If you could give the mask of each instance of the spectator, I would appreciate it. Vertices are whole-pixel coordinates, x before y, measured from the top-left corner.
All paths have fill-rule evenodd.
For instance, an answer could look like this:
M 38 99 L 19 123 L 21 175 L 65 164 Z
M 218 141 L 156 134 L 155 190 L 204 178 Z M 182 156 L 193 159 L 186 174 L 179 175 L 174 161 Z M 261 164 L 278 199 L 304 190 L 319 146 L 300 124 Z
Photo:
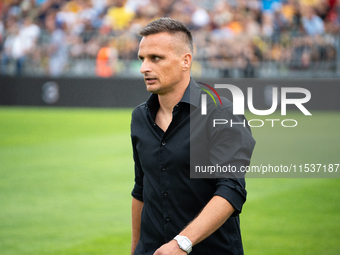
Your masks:
M 40 27 L 34 23 L 34 18 L 32 17 L 26 17 L 24 21 L 23 27 L 21 28 L 20 33 L 21 38 L 25 43 L 25 48 L 26 54 L 32 54 L 36 48 L 36 44 L 40 35 Z
M 116 49 L 110 45 L 110 42 L 106 41 L 105 43 L 104 41 L 102 48 L 99 50 L 96 61 L 96 75 L 99 77 L 107 78 L 112 76 L 117 73 L 116 72 L 117 58 L 118 53 Z
M 312 36 L 325 33 L 324 32 L 324 21 L 318 16 L 317 16 L 315 11 L 314 8 L 310 7 L 306 7 L 306 12 L 304 16 L 302 17 L 302 21 L 303 27 L 305 31 L 307 34 Z
M 276 10 L 280 8 L 281 6 L 281 2 L 283 1 L 279 0 L 263 0 L 261 1 L 262 3 L 262 8 L 263 12 L 271 13 Z
M 326 26 L 325 29 L 326 29 L 328 33 L 337 34 L 339 34 L 340 32 L 340 0 L 329 0 L 329 11 L 327 16 L 326 19 L 327 24 L 324 25 Z
M 1 10 L 2 12 L 1 3 L 0 6 L 0 56 L 1 58 L 1 53 L 3 41 L 5 34 L 5 28 L 4 23 L 2 18 L 2 14 Z
M 235 36 L 242 34 L 244 32 L 244 28 L 242 22 L 244 20 L 245 16 L 243 12 L 236 11 L 238 10 L 234 8 L 232 14 L 233 12 L 232 18 L 228 25 L 227 24 L 228 28 L 230 28 L 234 35 Z
M 261 30 L 260 24 L 259 24 L 256 22 L 254 14 L 252 12 L 248 14 L 245 19 L 245 31 L 247 35 L 249 38 L 253 38 L 255 36 L 260 34 L 260 30 Z
M 77 33 L 77 28 L 76 28 L 78 20 L 77 19 L 77 14 L 74 10 L 73 5 L 72 7 L 72 2 L 65 2 L 61 7 L 59 11 L 56 14 L 56 20 L 57 24 L 63 25 L 66 26 L 67 32 L 71 34 Z
M 2 57 L 2 71 L 5 75 L 9 73 L 8 68 L 9 63 L 13 61 L 15 62 L 16 72 L 17 75 L 20 75 L 22 70 L 23 60 L 22 58 L 24 54 L 23 49 L 23 45 L 22 41 L 18 40 L 19 33 L 19 29 L 17 24 L 15 22 L 11 22 L 8 24 L 8 28 L 7 35 L 4 40 L 3 52 Z
M 281 14 L 281 9 L 275 9 L 273 16 L 273 30 L 272 41 L 275 43 L 279 41 L 280 39 L 281 34 L 286 30 L 288 26 L 288 22 L 285 19 L 282 13 Z
M 37 25 L 33 23 L 33 18 L 29 17 L 26 17 L 22 26 L 20 28 L 17 23 L 12 23 L 9 35 L 7 36 L 4 47 L 5 48 L 3 56 L 3 71 L 7 74 L 7 66 L 12 59 L 15 64 L 15 75 L 22 75 L 24 71 L 25 62 L 28 56 L 32 56 L 36 48 L 36 44 L 40 33 L 40 29 Z
M 150 1 L 151 0 L 142 0 L 144 1 L 138 0 L 127 0 L 126 4 L 126 8 L 127 8 L 131 10 L 136 13 L 139 9 L 144 7 L 147 6 L 152 6 L 156 3 L 151 4 Z
M 123 31 L 121 30 L 127 29 L 135 14 L 134 12 L 125 5 L 126 4 L 126 0 L 116 0 L 107 11 L 107 16 L 111 23 L 112 29 L 114 30 Z
M 210 18 L 208 12 L 204 9 L 197 6 L 196 9 L 192 15 L 192 22 L 195 26 L 199 28 L 207 26 L 210 22 Z
M 268 13 L 263 13 L 262 16 L 262 28 L 261 35 L 265 37 L 271 37 L 273 35 L 274 31 L 273 22 L 273 18 L 272 14 Z
M 55 17 L 55 13 L 50 13 L 46 18 L 46 27 L 48 30 L 50 37 L 50 41 L 48 46 L 49 68 L 49 74 L 52 76 L 58 76 L 62 75 L 65 70 L 68 59 L 68 43 L 67 37 L 64 31 L 65 26 L 61 24 L 57 25 Z

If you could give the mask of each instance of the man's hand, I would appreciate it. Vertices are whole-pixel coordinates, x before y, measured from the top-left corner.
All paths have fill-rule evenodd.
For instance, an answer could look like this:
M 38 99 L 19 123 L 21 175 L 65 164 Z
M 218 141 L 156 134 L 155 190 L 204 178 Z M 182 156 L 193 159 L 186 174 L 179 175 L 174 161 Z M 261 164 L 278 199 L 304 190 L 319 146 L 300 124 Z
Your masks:
M 163 245 L 158 249 L 157 249 L 153 255 L 186 255 L 187 253 L 181 249 L 180 249 L 176 240 L 173 240 Z

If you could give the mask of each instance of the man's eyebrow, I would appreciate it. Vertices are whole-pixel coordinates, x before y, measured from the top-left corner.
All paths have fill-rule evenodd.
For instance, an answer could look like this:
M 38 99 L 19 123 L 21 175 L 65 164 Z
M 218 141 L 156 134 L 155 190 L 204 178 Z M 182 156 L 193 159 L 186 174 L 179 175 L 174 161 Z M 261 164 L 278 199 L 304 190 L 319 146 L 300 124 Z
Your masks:
M 147 54 L 146 57 L 152 58 L 159 57 L 159 58 L 163 58 L 166 56 L 162 54 Z M 140 55 L 138 55 L 139 60 L 140 59 L 144 59 L 145 57 L 146 56 Z
M 152 58 L 156 57 L 163 58 L 165 57 L 165 55 L 159 54 L 150 54 L 149 56 Z

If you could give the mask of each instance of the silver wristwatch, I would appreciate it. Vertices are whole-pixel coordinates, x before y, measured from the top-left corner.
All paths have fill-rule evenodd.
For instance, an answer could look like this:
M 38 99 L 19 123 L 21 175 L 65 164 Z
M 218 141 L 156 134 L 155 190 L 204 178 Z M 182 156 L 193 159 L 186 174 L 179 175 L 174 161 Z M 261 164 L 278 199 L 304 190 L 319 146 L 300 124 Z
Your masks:
M 180 248 L 181 249 L 189 254 L 192 250 L 192 244 L 190 240 L 185 236 L 182 236 L 178 235 L 173 239 L 176 240 Z

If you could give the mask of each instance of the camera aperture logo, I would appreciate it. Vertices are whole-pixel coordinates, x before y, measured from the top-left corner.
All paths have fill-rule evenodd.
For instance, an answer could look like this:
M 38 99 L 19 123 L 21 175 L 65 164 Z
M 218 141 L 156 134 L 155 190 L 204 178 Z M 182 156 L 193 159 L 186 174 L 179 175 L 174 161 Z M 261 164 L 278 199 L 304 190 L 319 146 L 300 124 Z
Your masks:
M 307 103 L 311 99 L 311 95 L 310 91 L 304 88 L 296 87 L 281 87 L 281 116 L 285 116 L 287 107 L 288 104 L 294 105 L 305 115 L 312 115 L 303 104 Z M 244 115 L 244 106 L 245 98 L 241 89 L 234 85 L 230 84 L 215 84 L 215 88 L 205 83 L 198 82 L 211 90 L 217 97 L 222 107 L 221 98 L 215 89 L 227 89 L 231 92 L 233 100 L 233 115 Z M 247 103 L 249 111 L 255 115 L 264 116 L 274 113 L 277 108 L 278 102 L 278 87 L 272 87 L 272 104 L 270 108 L 265 110 L 259 110 L 254 107 L 253 100 L 253 87 L 247 87 Z M 247 121 L 247 124 L 251 127 L 261 127 L 265 125 L 265 122 L 271 123 L 271 127 L 274 127 L 276 122 L 280 122 L 282 127 L 296 127 L 298 123 L 296 119 L 286 119 L 282 120 L 278 119 L 267 119 L 263 120 L 259 119 L 252 119 Z M 228 124 L 232 127 L 234 125 L 241 125 L 246 126 L 246 122 L 233 122 L 233 120 L 221 119 L 213 119 L 213 127 L 220 125 L 224 125 Z M 201 110 L 201 115 L 207 115 L 207 95 L 202 93 L 201 98 L 202 105 Z M 301 98 L 288 98 L 288 93 L 302 94 L 305 96 Z M 217 104 L 215 99 L 211 92 L 203 88 L 199 88 L 208 94 L 213 100 L 216 107 Z
M 202 94 L 201 97 L 202 104 L 201 113 L 202 115 L 206 115 L 207 113 L 207 98 L 206 94 Z M 217 97 L 218 98 L 221 105 L 222 107 L 222 102 L 220 97 L 216 90 L 214 88 L 207 84 L 200 82 L 196 82 L 203 85 L 210 89 Z M 207 93 L 213 100 L 215 104 L 216 107 L 217 105 L 216 101 L 213 95 L 206 89 L 199 87 L 199 89 L 200 89 Z

